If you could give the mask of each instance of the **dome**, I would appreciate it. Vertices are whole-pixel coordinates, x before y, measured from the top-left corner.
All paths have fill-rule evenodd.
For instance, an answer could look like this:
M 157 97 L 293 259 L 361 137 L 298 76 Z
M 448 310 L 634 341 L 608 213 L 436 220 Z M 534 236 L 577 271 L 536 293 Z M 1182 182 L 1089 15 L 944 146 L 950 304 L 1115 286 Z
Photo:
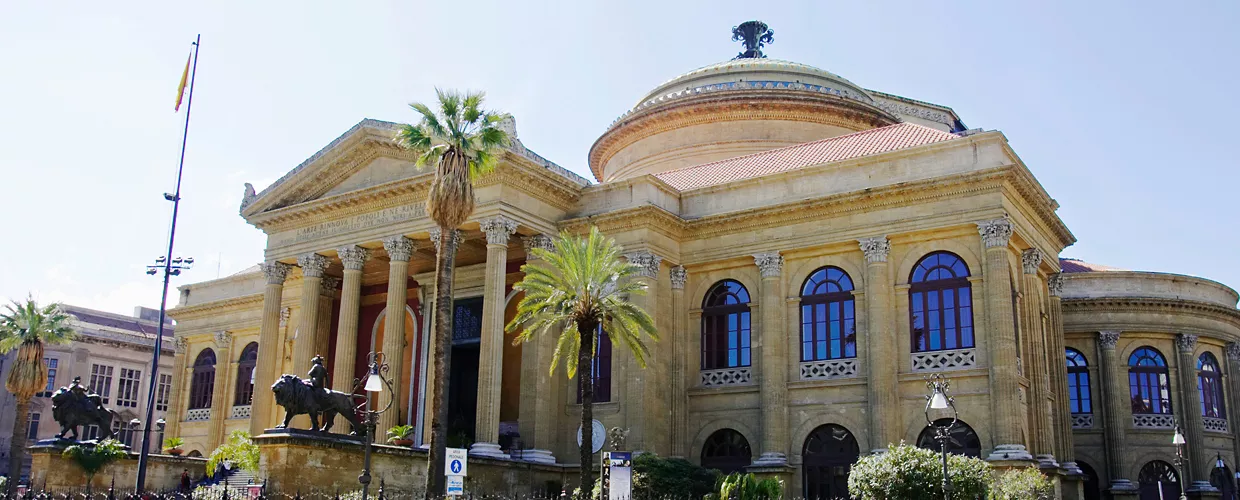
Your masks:
M 808 90 L 830 93 L 869 103 L 875 102 L 864 89 L 835 74 L 809 65 L 776 59 L 742 58 L 709 65 L 678 76 L 658 86 L 645 96 L 634 106 L 633 110 L 660 104 L 680 96 L 705 91 L 709 88 L 762 85 L 763 88 L 789 88 L 788 84 L 808 86 Z

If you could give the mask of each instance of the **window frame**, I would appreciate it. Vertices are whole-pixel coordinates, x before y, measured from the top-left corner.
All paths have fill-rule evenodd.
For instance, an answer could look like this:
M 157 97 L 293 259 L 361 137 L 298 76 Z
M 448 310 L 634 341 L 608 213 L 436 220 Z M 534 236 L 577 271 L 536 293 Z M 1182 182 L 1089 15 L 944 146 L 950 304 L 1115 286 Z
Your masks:
M 857 358 L 856 308 L 855 292 L 855 284 L 850 275 L 842 269 L 834 266 L 823 266 L 813 271 L 805 280 L 801 288 L 800 303 L 800 362 L 810 362 Z M 824 286 L 828 288 L 833 284 L 840 289 L 834 292 L 808 293 L 812 283 L 815 289 Z M 832 338 L 832 325 L 839 325 L 839 339 Z M 814 280 L 821 273 L 823 277 L 821 281 Z M 838 343 L 839 355 L 833 355 Z M 837 272 L 836 279 L 832 279 L 832 272 Z M 818 314 L 822 314 L 826 317 L 820 320 Z M 852 334 L 848 334 L 850 324 Z M 820 346 L 823 352 L 819 355 Z M 851 308 L 851 316 L 847 313 Z
M 927 254 L 917 261 L 910 273 L 908 298 L 909 302 L 910 352 L 919 353 L 975 348 L 977 339 L 973 300 L 974 296 L 969 278 L 971 274 L 967 262 L 957 254 L 946 251 L 935 251 Z M 938 336 L 940 347 L 932 348 L 933 340 L 929 327 L 924 328 L 925 336 L 925 348 L 920 347 L 917 336 L 918 328 L 917 314 L 919 310 L 925 316 L 924 323 L 930 323 L 931 299 L 932 293 L 937 299 L 937 306 L 933 309 L 941 319 L 946 309 L 944 298 L 950 293 L 953 325 L 951 335 L 956 345 L 948 347 L 948 329 L 941 320 Z M 923 267 L 929 259 L 937 256 L 948 256 L 955 259 L 963 270 L 964 275 L 958 275 L 951 265 L 945 266 L 938 262 L 931 266 Z M 949 278 L 926 279 L 926 275 L 938 268 L 945 268 L 954 275 Z M 961 290 L 967 290 L 967 306 L 961 303 Z M 961 319 L 968 318 L 968 326 L 963 326 Z M 968 342 L 965 342 L 965 329 L 969 329 Z M 924 270 L 920 279 L 915 278 L 919 270 Z M 961 313 L 964 308 L 968 309 L 967 313 Z
M 1209 418 L 1226 419 L 1225 399 L 1222 384 L 1221 367 L 1211 352 L 1204 352 L 1198 356 L 1197 368 L 1198 372 L 1197 379 L 1199 397 L 1202 408 L 1202 417 Z
M 611 402 L 612 358 L 613 347 L 610 337 L 604 333 L 601 324 L 595 330 L 595 339 L 598 343 L 597 351 L 591 362 L 591 373 L 593 386 L 592 403 L 604 403 Z M 574 382 L 573 386 L 576 393 L 576 404 L 582 404 L 582 396 L 579 385 Z
M 258 346 L 257 342 L 251 342 L 244 347 L 238 359 L 237 378 L 234 390 L 234 406 L 247 406 L 251 405 L 254 391 L 254 385 L 252 379 L 253 372 L 256 368 L 258 353 Z
M 195 359 L 190 380 L 190 396 L 187 409 L 191 410 L 212 408 L 215 374 L 217 359 L 213 350 L 209 348 L 204 348 Z M 210 356 L 210 362 L 206 360 L 205 356 Z
M 1166 358 L 1161 352 L 1150 346 L 1140 346 L 1130 354 L 1128 362 L 1129 395 L 1132 406 L 1132 413 L 1138 415 L 1174 415 L 1173 403 L 1169 379 L 1169 371 Z M 1154 390 L 1151 381 L 1156 381 L 1158 390 L 1158 399 L 1150 398 L 1149 411 L 1139 410 L 1135 403 L 1137 397 L 1141 395 L 1142 390 Z M 1138 364 L 1143 359 L 1155 359 L 1161 364 L 1149 365 L 1134 364 L 1134 358 Z M 1137 357 L 1143 351 L 1154 355 L 1154 357 L 1146 356 Z M 1142 399 L 1143 406 L 1146 400 Z
M 700 353 L 700 366 L 702 371 L 743 368 L 752 366 L 752 328 L 751 295 L 743 284 L 734 279 L 724 279 L 711 286 L 703 301 L 701 320 Z M 744 295 L 745 302 L 740 302 L 741 298 L 734 290 L 727 290 L 724 294 L 735 296 L 738 304 L 709 304 L 716 296 L 716 290 L 733 282 Z M 736 349 L 729 347 L 728 341 L 734 331 L 729 326 L 732 316 L 736 316 Z M 736 354 L 736 364 L 732 363 L 729 358 L 734 349 Z M 718 346 L 722 342 L 722 349 Z
M 1072 415 L 1085 415 L 1092 414 L 1092 395 L 1091 376 L 1087 359 L 1083 353 L 1070 347 L 1065 349 L 1067 368 L 1069 407 Z M 1075 403 L 1078 410 L 1082 408 L 1082 400 L 1088 411 L 1071 411 Z M 1074 364 L 1073 353 L 1079 358 L 1079 364 Z M 1082 399 L 1082 380 L 1084 391 L 1084 396 Z
M 112 365 L 92 364 L 90 383 L 88 386 L 88 391 L 99 395 L 103 404 L 109 404 L 111 389 L 114 373 L 114 369 Z
M 135 408 L 139 406 L 141 387 L 141 378 L 142 374 L 141 370 L 121 367 L 118 378 L 116 402 L 116 406 L 123 407 Z

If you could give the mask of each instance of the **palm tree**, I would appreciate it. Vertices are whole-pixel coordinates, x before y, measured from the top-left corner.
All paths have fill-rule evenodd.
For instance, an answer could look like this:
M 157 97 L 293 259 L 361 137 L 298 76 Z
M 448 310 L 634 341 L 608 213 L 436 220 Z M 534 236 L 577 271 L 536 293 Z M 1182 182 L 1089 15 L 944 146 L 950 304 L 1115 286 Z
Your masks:
M 644 310 L 628 301 L 629 296 L 646 293 L 646 286 L 641 280 L 627 279 L 640 272 L 641 266 L 620 260 L 620 249 L 612 239 L 604 237 L 596 227 L 591 227 L 589 235 L 583 238 L 563 233 L 553 241 L 554 250 L 532 249 L 533 255 L 542 263 L 522 265 L 523 279 L 513 289 L 525 292 L 515 317 L 505 328 L 509 332 L 524 329 L 514 340 L 514 345 L 528 341 L 537 335 L 558 335 L 550 369 L 553 375 L 562 357 L 568 378 L 576 376 L 582 402 L 580 460 L 581 496 L 588 497 L 592 487 L 592 427 L 593 379 L 591 367 L 598 348 L 596 331 L 600 327 L 614 344 L 627 346 L 643 369 L 650 353 L 642 335 L 657 343 L 658 335 L 651 316 Z M 570 361 L 574 350 L 577 358 L 575 363 Z
M 15 396 L 17 401 L 9 455 L 9 470 L 12 477 L 19 477 L 25 452 L 25 438 L 27 432 L 30 402 L 35 394 L 45 389 L 48 382 L 48 371 L 43 359 L 45 344 L 56 345 L 70 343 L 77 336 L 70 324 L 72 317 L 63 311 L 58 303 L 40 307 L 31 296 L 23 303 L 16 301 L 6 307 L 7 311 L 0 315 L 0 353 L 6 353 L 17 348 L 17 352 L 5 384 L 6 389 Z M 18 482 L 14 480 L 7 483 L 8 495 L 13 495 Z
M 421 117 L 419 125 L 402 125 L 395 138 L 400 145 L 418 155 L 416 165 L 420 168 L 434 167 L 435 173 L 426 202 L 427 212 L 440 229 L 436 262 L 436 296 L 432 400 L 435 404 L 435 411 L 432 417 L 431 446 L 428 459 L 425 494 L 427 499 L 444 493 L 443 461 L 446 443 L 447 403 L 446 397 L 448 356 L 451 345 L 453 274 L 457 245 L 455 231 L 473 213 L 475 205 L 473 181 L 496 166 L 501 149 L 509 143 L 508 134 L 497 126 L 507 115 L 483 110 L 484 93 L 478 92 L 462 92 L 437 90 L 438 112 L 421 103 L 409 104 Z

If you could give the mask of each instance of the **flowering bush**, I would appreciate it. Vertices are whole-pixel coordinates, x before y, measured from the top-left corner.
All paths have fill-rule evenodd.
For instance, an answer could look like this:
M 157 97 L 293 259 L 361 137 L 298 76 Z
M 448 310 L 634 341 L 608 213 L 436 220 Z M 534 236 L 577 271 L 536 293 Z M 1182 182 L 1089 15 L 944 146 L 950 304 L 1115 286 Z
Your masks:
M 936 452 L 901 443 L 886 453 L 865 457 L 852 466 L 848 481 L 849 492 L 855 498 L 862 500 L 940 500 L 944 498 L 941 456 Z M 971 500 L 985 496 L 992 477 L 988 464 L 979 459 L 953 454 L 948 454 L 948 474 L 951 487 L 950 499 Z

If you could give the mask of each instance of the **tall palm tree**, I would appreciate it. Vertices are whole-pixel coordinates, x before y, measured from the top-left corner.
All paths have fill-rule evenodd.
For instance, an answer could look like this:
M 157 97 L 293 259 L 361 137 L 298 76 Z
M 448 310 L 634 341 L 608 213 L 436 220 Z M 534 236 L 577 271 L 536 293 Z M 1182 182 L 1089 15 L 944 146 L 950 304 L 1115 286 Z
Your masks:
M 646 286 L 642 281 L 629 278 L 641 271 L 639 266 L 620 259 L 620 249 L 612 239 L 604 237 L 596 227 L 591 227 L 589 235 L 584 238 L 563 233 L 553 241 L 554 250 L 532 249 L 533 255 L 542 262 L 521 266 L 525 276 L 513 289 L 525 292 L 515 317 L 506 327 L 507 332 L 522 331 L 514 340 L 514 344 L 528 341 L 537 335 L 554 335 L 558 337 L 550 368 L 551 375 L 562 358 L 568 378 L 576 376 L 582 402 L 580 460 L 580 481 L 582 498 L 588 497 L 593 485 L 592 451 L 593 433 L 592 429 L 593 377 L 591 367 L 598 348 L 596 330 L 601 327 L 613 344 L 627 346 L 643 369 L 650 352 L 642 335 L 657 343 L 658 334 L 651 316 L 628 300 L 629 296 L 646 293 Z M 570 361 L 575 350 L 577 362 Z
M 18 349 L 5 384 L 6 389 L 15 396 L 17 401 L 9 455 L 9 471 L 12 478 L 6 485 L 8 495 L 12 495 L 17 485 L 24 457 L 30 402 L 35 394 L 45 389 L 48 382 L 48 373 L 44 361 L 44 346 L 70 343 L 77 336 L 70 324 L 72 317 L 63 311 L 58 303 L 40 307 L 32 297 L 28 297 L 24 303 L 13 301 L 0 316 L 0 354 Z
M 453 273 L 458 240 L 454 236 L 457 229 L 473 212 L 476 207 L 472 181 L 495 167 L 502 148 L 509 143 L 508 134 L 498 126 L 507 115 L 483 110 L 484 93 L 480 92 L 462 92 L 436 89 L 438 110 L 421 103 L 409 104 L 422 118 L 417 125 L 402 125 L 395 139 L 402 146 L 418 155 L 416 163 L 419 168 L 433 167 L 436 171 L 426 201 L 427 213 L 440 229 L 436 262 L 436 295 L 432 400 L 436 405 L 432 418 L 431 445 L 427 469 L 425 494 L 427 499 L 444 494 L 444 478 L 442 474 L 446 442 L 447 404 L 447 366 L 451 343 L 452 319 Z

